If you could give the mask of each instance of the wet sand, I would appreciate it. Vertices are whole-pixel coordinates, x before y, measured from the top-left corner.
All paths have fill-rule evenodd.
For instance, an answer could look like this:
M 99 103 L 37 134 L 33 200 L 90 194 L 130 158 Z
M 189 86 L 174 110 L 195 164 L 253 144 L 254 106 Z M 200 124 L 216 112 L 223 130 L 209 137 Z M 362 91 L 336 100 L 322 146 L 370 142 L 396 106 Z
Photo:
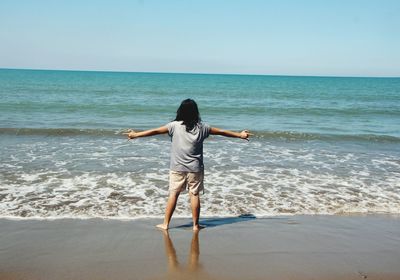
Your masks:
M 205 228 L 197 234 L 191 231 L 190 219 L 173 219 L 172 227 L 168 233 L 154 228 L 160 219 L 148 219 L 128 221 L 92 219 L 88 220 L 63 219 L 59 220 L 14 220 L 0 219 L 0 280 L 19 279 L 88 279 L 277 279 L 281 280 L 290 279 L 400 279 L 400 216 L 373 215 L 375 216 L 302 216 L 259 218 L 250 216 L 231 218 L 214 218 L 200 219 Z

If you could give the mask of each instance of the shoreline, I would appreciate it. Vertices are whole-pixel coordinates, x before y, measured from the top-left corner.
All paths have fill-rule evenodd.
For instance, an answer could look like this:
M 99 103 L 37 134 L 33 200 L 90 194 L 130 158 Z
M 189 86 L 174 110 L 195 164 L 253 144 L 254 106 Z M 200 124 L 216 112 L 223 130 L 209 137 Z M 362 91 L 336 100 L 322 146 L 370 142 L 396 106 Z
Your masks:
M 63 219 L 45 220 L 23 219 L 13 220 L 0 218 L 0 278 L 5 280 L 30 279 L 196 279 L 323 279 L 400 279 L 400 216 L 374 214 L 372 215 L 309 215 L 275 216 L 260 218 L 249 215 L 241 217 L 205 217 L 200 219 L 200 224 L 207 226 L 197 234 L 191 232 L 191 218 L 173 218 L 169 234 L 155 228 L 160 218 L 149 218 L 130 220 L 102 219 L 98 218 L 86 219 Z
M 235 216 L 229 215 L 201 215 L 200 221 L 206 221 L 212 219 L 235 219 L 244 218 L 259 219 L 283 218 L 304 217 L 342 217 L 365 218 L 370 217 L 396 219 L 400 219 L 400 213 L 360 213 L 357 212 L 353 213 L 339 213 L 331 214 L 327 213 L 307 214 L 290 214 L 286 213 L 269 215 L 262 215 L 244 214 Z M 86 221 L 90 220 L 124 222 L 147 221 L 155 221 L 155 223 L 163 220 L 164 216 L 143 216 L 135 217 L 113 216 L 75 216 L 77 217 L 69 216 L 61 216 L 57 217 L 53 216 L 48 217 L 34 216 L 30 217 L 14 216 L 0 216 L 0 223 L 2 220 L 9 221 L 58 221 L 67 220 Z M 192 215 L 174 215 L 171 221 L 177 220 L 181 221 L 186 220 L 191 221 Z

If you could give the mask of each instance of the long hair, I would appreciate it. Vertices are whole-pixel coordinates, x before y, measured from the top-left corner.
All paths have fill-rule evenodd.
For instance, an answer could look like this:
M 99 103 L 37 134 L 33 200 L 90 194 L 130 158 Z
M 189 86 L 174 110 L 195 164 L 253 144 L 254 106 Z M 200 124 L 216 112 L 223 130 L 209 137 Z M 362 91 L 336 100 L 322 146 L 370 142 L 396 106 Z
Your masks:
M 197 124 L 201 122 L 200 114 L 198 108 L 198 107 L 195 101 L 191 99 L 186 99 L 184 100 L 183 100 L 177 111 L 175 121 L 183 121 L 183 123 L 186 127 L 186 131 L 188 132 L 192 130 Z

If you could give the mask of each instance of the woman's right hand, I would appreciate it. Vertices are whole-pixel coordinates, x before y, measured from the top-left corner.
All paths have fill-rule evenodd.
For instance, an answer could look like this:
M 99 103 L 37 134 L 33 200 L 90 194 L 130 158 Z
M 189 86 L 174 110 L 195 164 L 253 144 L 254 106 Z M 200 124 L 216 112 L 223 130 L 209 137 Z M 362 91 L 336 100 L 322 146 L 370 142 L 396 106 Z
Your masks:
M 122 134 L 125 135 L 127 135 L 128 139 L 128 140 L 133 139 L 137 137 L 136 134 L 136 132 L 134 130 L 130 129 L 126 132 Z

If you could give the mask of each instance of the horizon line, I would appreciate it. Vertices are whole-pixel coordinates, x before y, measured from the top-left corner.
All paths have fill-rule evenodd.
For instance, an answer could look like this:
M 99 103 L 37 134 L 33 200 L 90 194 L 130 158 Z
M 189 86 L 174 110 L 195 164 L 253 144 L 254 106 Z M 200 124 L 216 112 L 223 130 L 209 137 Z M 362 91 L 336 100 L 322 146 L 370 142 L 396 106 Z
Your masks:
M 98 70 L 76 69 L 61 69 L 39 68 L 18 68 L 0 67 L 0 70 L 15 70 L 38 71 L 49 71 L 72 72 L 91 72 L 114 73 L 131 73 L 154 74 L 166 74 L 199 75 L 220 75 L 243 76 L 262 76 L 285 77 L 310 77 L 333 78 L 393 78 L 400 78 L 400 76 L 361 76 L 351 75 L 347 76 L 343 75 L 305 75 L 283 74 L 268 74 L 246 73 L 223 73 L 189 72 L 173 72 L 151 71 L 138 71 L 116 70 Z

